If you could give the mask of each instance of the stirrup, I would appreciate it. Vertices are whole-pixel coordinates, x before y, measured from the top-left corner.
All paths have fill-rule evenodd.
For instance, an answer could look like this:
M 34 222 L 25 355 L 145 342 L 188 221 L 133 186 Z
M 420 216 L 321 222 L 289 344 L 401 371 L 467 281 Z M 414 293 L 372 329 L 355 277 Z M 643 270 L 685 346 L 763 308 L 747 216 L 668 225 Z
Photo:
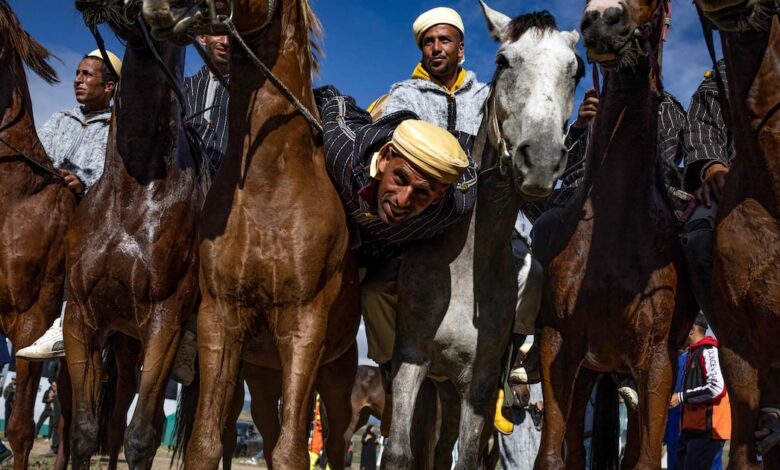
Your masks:
M 496 409 L 494 419 L 494 427 L 497 432 L 506 435 L 511 435 L 514 429 L 514 423 L 506 418 L 502 413 L 505 395 L 503 390 L 499 389 L 497 398 Z

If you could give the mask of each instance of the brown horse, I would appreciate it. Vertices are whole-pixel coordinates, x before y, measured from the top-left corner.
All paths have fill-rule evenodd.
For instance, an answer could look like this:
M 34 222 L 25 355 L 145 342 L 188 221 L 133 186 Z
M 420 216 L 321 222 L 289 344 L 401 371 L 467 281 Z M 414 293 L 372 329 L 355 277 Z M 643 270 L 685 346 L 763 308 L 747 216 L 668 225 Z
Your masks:
M 574 199 L 566 206 L 556 226 L 549 229 L 550 240 L 538 240 L 535 247 L 547 271 L 541 319 L 543 329 L 541 355 L 545 412 L 541 446 L 535 468 L 563 468 L 562 448 L 568 421 L 581 413 L 571 408 L 575 389 L 590 392 L 590 386 L 574 385 L 581 381 L 593 383 L 597 372 L 631 373 L 638 387 L 639 403 L 637 437 L 641 453 L 623 461 L 624 468 L 658 468 L 669 401 L 671 395 L 677 342 L 683 339 L 694 311 L 684 283 L 683 259 L 676 232 L 676 222 L 662 184 L 657 155 L 657 112 L 660 99 L 660 56 L 666 0 L 614 0 L 588 4 L 580 26 L 590 58 L 604 65 L 604 88 L 588 151 L 585 181 Z
M 56 319 L 61 309 L 64 284 L 65 233 L 75 207 L 75 199 L 56 174 L 36 134 L 24 64 L 50 84 L 57 82 L 56 74 L 47 61 L 51 54 L 23 30 L 17 18 L 5 0 L 0 0 L 0 146 L 0 266 L 0 331 L 9 337 L 16 349 L 28 346 Z M 17 396 L 6 432 L 15 456 L 14 467 L 18 469 L 26 468 L 35 433 L 33 414 L 42 368 L 41 364 L 19 359 L 17 363 Z
M 281 371 L 282 418 L 278 441 L 271 458 L 274 468 L 308 468 L 306 442 L 307 404 L 315 382 L 328 411 L 333 438 L 342 440 L 351 416 L 349 400 L 356 367 L 355 337 L 359 323 L 359 288 L 342 204 L 326 172 L 322 144 L 304 114 L 317 115 L 310 79 L 315 63 L 312 52 L 319 25 L 306 0 L 236 0 L 216 3 L 222 14 L 231 14 L 234 31 L 231 64 L 229 139 L 227 154 L 206 201 L 200 227 L 201 247 L 200 283 L 203 300 L 198 315 L 200 398 L 185 463 L 186 468 L 214 468 L 222 455 L 221 437 L 238 382 L 240 361 Z M 203 1 L 144 0 L 144 16 L 159 38 L 170 37 L 193 22 L 194 13 L 214 19 Z M 251 377 L 247 370 L 245 377 L 253 394 L 270 384 Z M 277 402 L 273 394 L 264 393 L 264 410 L 275 413 Z M 240 44 L 244 44 L 270 71 L 262 74 L 255 61 Z M 331 467 L 343 466 L 343 451 L 330 456 Z M 288 93 L 265 75 L 278 78 Z M 333 419 L 345 423 L 333 427 Z
M 759 450 L 764 452 L 763 469 L 780 469 L 780 449 L 772 446 L 777 443 L 778 415 L 760 424 L 760 409 L 765 406 L 777 408 L 780 403 L 780 380 L 777 369 L 780 365 L 776 342 L 780 332 L 780 277 L 778 270 L 780 237 L 780 116 L 776 111 L 780 99 L 780 24 L 774 2 L 730 2 L 698 0 L 699 4 L 720 30 L 727 69 L 733 140 L 736 152 L 735 162 L 730 172 L 717 212 L 712 272 L 713 316 L 710 320 L 718 337 L 721 362 L 728 389 L 732 412 L 732 431 L 729 469 L 758 469 L 763 467 L 757 462 L 754 432 L 764 426 L 771 436 L 759 435 Z
M 377 367 L 362 365 L 358 367 L 354 384 L 351 396 L 352 418 L 348 428 L 345 433 L 345 440 L 349 441 L 355 432 L 366 424 L 370 416 L 374 416 L 377 419 L 381 420 L 385 404 L 385 393 L 379 368 Z
M 121 374 L 106 374 L 101 354 L 108 343 L 117 352 L 117 345 L 125 341 L 119 334 L 140 341 L 142 353 L 138 403 L 124 439 L 125 454 L 130 468 L 148 468 L 161 439 L 164 394 L 185 319 L 192 313 L 197 295 L 197 259 L 196 226 L 204 192 L 200 178 L 206 176 L 184 135 L 175 88 L 181 86 L 184 62 L 184 48 L 147 43 L 137 17 L 141 5 L 125 6 L 121 0 L 82 0 L 75 2 L 89 24 L 107 20 L 118 36 L 127 42 L 122 81 L 115 100 L 104 173 L 79 206 L 67 236 L 67 259 L 69 299 L 63 327 L 67 359 L 73 390 L 73 420 L 71 438 L 73 468 L 85 468 L 105 436 L 106 415 L 119 410 L 111 405 Z M 139 369 L 131 362 L 129 366 L 134 374 Z

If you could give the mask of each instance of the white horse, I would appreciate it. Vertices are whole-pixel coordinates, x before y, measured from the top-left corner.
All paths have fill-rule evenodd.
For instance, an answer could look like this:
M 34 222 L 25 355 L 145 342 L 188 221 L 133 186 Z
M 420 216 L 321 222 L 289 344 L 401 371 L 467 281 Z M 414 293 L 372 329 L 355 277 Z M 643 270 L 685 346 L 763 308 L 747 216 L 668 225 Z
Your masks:
M 399 305 L 393 365 L 393 403 L 390 442 L 382 460 L 382 468 L 411 468 L 410 429 L 419 387 L 426 377 L 435 379 L 442 401 L 442 428 L 435 454 L 435 468 L 451 468 L 451 446 L 457 437 L 459 443 L 457 469 L 475 469 L 488 438 L 499 386 L 502 358 L 509 344 L 518 293 L 518 272 L 510 248 L 511 233 L 523 197 L 537 198 L 547 196 L 566 165 L 564 126 L 572 111 L 576 85 L 584 67 L 576 52 L 578 32 L 558 32 L 554 18 L 546 12 L 523 15 L 513 20 L 481 3 L 491 36 L 502 44 L 497 52 L 497 68 L 473 152 L 481 169 L 476 208 L 471 218 L 453 226 L 443 237 L 416 245 L 404 256 L 399 275 Z M 419 403 L 428 408 L 436 403 Z

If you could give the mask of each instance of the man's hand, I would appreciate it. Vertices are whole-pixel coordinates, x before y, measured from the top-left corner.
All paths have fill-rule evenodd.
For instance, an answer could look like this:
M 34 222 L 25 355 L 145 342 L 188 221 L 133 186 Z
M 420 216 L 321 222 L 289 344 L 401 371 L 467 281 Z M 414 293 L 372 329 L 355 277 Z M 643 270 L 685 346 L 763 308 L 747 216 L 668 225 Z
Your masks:
M 81 194 L 84 190 L 84 186 L 80 179 L 76 175 L 70 171 L 65 169 L 59 169 L 60 174 L 62 175 L 65 181 L 67 186 L 73 193 L 77 195 Z
M 711 207 L 713 202 L 717 202 L 721 199 L 726 178 L 729 171 L 728 167 L 720 163 L 715 163 L 710 166 L 706 170 L 702 184 L 696 193 L 696 197 L 699 202 L 705 204 L 707 208 Z
M 592 88 L 586 91 L 584 100 L 581 104 L 578 113 L 578 117 L 572 125 L 572 127 L 579 129 L 583 129 L 587 127 L 592 119 L 596 116 L 598 110 L 599 102 L 595 89 Z
M 671 398 L 669 407 L 670 409 L 678 407 L 680 404 L 679 394 L 674 392 Z

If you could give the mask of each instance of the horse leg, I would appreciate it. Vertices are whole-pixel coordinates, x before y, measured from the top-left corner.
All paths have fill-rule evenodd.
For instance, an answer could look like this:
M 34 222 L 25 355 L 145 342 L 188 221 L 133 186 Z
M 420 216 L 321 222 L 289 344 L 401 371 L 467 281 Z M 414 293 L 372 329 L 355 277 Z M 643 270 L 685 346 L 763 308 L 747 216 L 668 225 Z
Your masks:
M 413 464 L 413 458 L 411 448 L 410 434 L 418 393 L 421 385 L 427 374 L 427 366 L 406 362 L 402 362 L 392 380 L 393 399 L 392 404 L 392 415 L 389 444 L 384 451 L 381 464 L 381 469 L 404 469 L 411 468 Z
M 251 411 L 252 417 L 263 439 L 263 445 L 264 457 L 269 469 L 273 469 L 272 462 L 273 450 L 278 440 L 281 429 L 279 418 L 279 400 L 281 396 L 281 371 L 244 364 L 244 376 L 250 391 L 251 399 Z
M 231 305 L 217 304 L 209 294 L 208 289 L 203 289 L 203 296 L 198 315 L 198 354 L 199 358 L 200 390 L 195 418 L 192 428 L 192 434 L 185 453 L 185 469 L 216 469 L 223 456 L 222 441 L 223 430 L 230 410 L 228 400 L 233 397 L 235 387 L 239 386 L 239 372 L 245 329 L 234 325 L 240 325 L 239 318 L 240 312 Z
M 345 432 L 348 427 L 352 417 L 351 396 L 357 370 L 358 360 L 357 342 L 353 344 L 342 356 L 331 362 L 320 367 L 316 383 L 316 388 L 327 411 L 327 427 L 328 431 L 325 441 L 325 449 L 329 467 L 335 470 L 342 470 L 345 465 L 346 449 Z
M 27 468 L 28 464 L 29 454 L 32 448 L 35 436 L 34 408 L 39 384 L 42 372 L 42 363 L 19 360 L 16 363 L 17 380 L 16 385 L 16 398 L 14 402 L 11 416 L 6 429 L 6 433 L 14 454 L 14 469 L 19 470 Z
M 723 374 L 727 385 L 731 408 L 732 428 L 728 469 L 748 469 L 757 470 L 763 467 L 757 462 L 754 434 L 758 426 L 761 401 L 761 392 L 759 386 L 760 371 L 751 364 L 746 353 L 747 348 L 739 350 L 733 347 L 734 343 L 729 342 L 727 347 L 721 342 L 719 349 L 719 357 Z
M 626 470 L 635 468 L 639 461 L 641 449 L 639 445 L 640 441 L 639 414 L 637 410 L 633 410 L 627 406 L 627 416 L 628 420 L 626 441 L 624 455 L 621 464 L 621 468 Z M 670 452 L 676 452 L 676 448 L 674 449 L 667 449 L 667 454 Z
M 135 396 L 138 383 L 138 360 L 141 354 L 140 345 L 137 340 L 124 335 L 117 335 L 114 341 L 117 376 L 116 388 L 113 392 L 115 395 L 113 407 L 108 425 L 107 434 L 109 457 L 108 470 L 115 470 L 118 465 L 119 455 L 124 437 L 126 427 L 128 410 Z
M 565 434 L 566 452 L 566 468 L 572 470 L 580 470 L 586 467 L 586 461 L 588 454 L 585 444 L 586 413 L 594 385 L 598 377 L 598 373 L 583 367 L 579 372 L 576 380 L 572 397 L 571 411 L 568 420 Z M 593 429 L 593 423 L 591 423 L 591 436 Z M 595 417 L 595 412 L 591 416 Z
M 663 438 L 667 421 L 669 404 L 674 384 L 673 369 L 669 356 L 670 352 L 666 344 L 658 344 L 655 348 L 649 361 L 648 371 L 636 370 L 635 377 L 639 390 L 639 444 L 642 451 L 635 469 L 657 469 L 662 456 Z
M 540 355 L 540 359 L 544 405 L 544 414 L 541 441 L 534 468 L 538 470 L 552 469 L 556 470 L 564 468 L 562 450 L 568 416 L 569 416 L 574 385 L 583 356 L 571 348 L 575 345 L 567 345 L 565 351 L 561 333 L 549 327 L 544 327 L 542 333 Z
M 60 441 L 54 466 L 54 470 L 66 470 L 70 457 L 70 428 L 72 420 L 72 388 L 70 380 L 70 376 L 65 359 L 60 359 L 60 371 L 57 379 L 58 389 L 58 398 L 60 405 L 60 419 L 58 431 Z
M 141 374 L 137 404 L 125 436 L 125 455 L 130 469 L 145 469 L 150 466 L 161 438 L 160 434 L 164 420 L 163 407 L 165 391 L 181 336 L 179 317 L 181 306 L 177 295 L 175 295 L 162 303 L 151 306 L 148 312 L 150 316 L 148 329 L 144 334 L 143 368 Z
M 483 370 L 478 374 L 474 374 L 470 383 L 465 390 L 461 390 L 461 412 L 458 445 L 458 460 L 455 466 L 455 470 L 464 470 L 478 468 L 482 450 L 489 438 L 489 433 L 485 431 L 491 423 L 490 418 L 494 417 L 497 395 L 497 390 L 499 371 L 495 370 Z M 497 358 L 495 364 L 500 362 Z
M 67 366 L 71 377 L 73 414 L 70 434 L 72 469 L 89 469 L 91 456 L 96 452 L 101 437 L 97 417 L 98 402 L 102 383 L 102 359 L 100 351 L 91 345 L 92 332 L 83 321 L 77 302 L 68 301 L 63 322 L 63 332 L 66 354 Z
M 436 444 L 435 451 L 434 468 L 438 470 L 448 470 L 452 468 L 452 452 L 458 438 L 461 409 L 460 403 L 461 399 L 457 389 L 453 383 L 449 381 L 436 382 L 436 386 L 441 406 L 441 420 L 439 434 L 439 438 Z
M 225 429 L 222 440 L 223 444 L 223 470 L 230 470 L 232 466 L 232 459 L 234 456 L 237 440 L 237 431 L 236 424 L 243 408 L 244 398 L 244 393 L 243 380 L 239 378 L 238 384 L 235 388 L 231 405 L 230 413 L 227 420 Z
M 438 400 L 436 387 L 431 379 L 425 379 L 419 389 L 415 403 L 415 408 L 410 433 L 411 451 L 413 458 L 412 467 L 416 470 L 428 470 L 433 468 L 434 454 L 436 443 L 438 408 Z
M 332 278 L 313 301 L 308 304 L 291 309 L 282 309 L 276 316 L 277 325 L 271 327 L 275 332 L 282 372 L 282 426 L 279 440 L 273 454 L 273 463 L 276 468 L 307 470 L 310 465 L 306 439 L 308 419 L 310 415 L 307 411 L 323 352 L 328 313 L 341 287 L 341 276 Z

